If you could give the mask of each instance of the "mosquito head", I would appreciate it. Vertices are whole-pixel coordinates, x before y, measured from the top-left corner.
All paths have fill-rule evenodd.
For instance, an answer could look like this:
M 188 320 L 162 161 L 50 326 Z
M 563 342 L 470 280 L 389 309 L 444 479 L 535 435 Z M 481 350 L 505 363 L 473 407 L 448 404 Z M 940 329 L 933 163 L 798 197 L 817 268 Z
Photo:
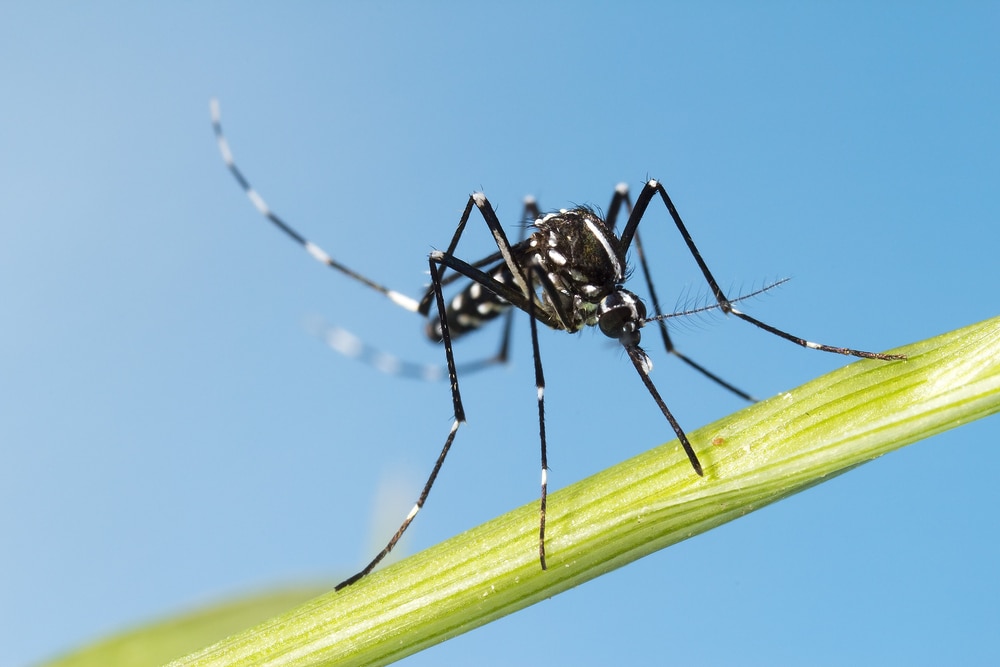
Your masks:
M 641 339 L 639 329 L 643 324 L 646 314 L 646 309 L 639 297 L 626 289 L 618 289 L 602 299 L 597 308 L 597 318 L 600 329 L 606 336 L 616 339 L 626 347 L 637 347 Z

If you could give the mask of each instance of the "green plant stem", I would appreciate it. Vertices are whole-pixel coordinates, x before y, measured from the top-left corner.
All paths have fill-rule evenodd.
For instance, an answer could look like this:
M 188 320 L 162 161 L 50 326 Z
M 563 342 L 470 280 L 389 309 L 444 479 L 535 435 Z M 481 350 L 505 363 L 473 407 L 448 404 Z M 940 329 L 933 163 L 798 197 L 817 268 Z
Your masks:
M 295 610 L 172 664 L 177 665 L 363 665 L 388 663 L 568 589 L 632 561 L 828 479 L 894 449 L 1000 410 L 1000 317 L 897 350 L 910 358 L 900 362 L 859 361 L 693 432 L 689 435 L 705 468 L 705 478 L 696 477 L 676 440 L 548 496 L 547 571 L 541 571 L 537 558 L 538 506 L 534 502 L 391 566 L 338 593 L 324 595 Z
M 45 667 L 158 667 L 170 660 L 228 636 L 302 604 L 327 590 L 328 586 L 313 585 L 308 587 L 291 587 L 233 599 L 136 627 L 106 638 L 45 663 Z

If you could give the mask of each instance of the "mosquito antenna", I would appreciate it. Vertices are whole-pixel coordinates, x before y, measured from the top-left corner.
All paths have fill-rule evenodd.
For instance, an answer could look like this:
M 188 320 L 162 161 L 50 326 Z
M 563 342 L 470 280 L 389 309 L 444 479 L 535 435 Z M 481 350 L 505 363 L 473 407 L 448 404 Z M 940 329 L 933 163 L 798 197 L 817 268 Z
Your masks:
M 705 305 L 650 317 L 643 320 L 642 326 L 652 323 L 679 317 L 684 317 L 723 309 L 719 303 L 712 303 Z M 748 293 L 740 295 L 729 300 L 730 304 L 737 303 L 752 299 L 780 286 L 789 281 L 789 278 L 782 278 L 763 286 Z

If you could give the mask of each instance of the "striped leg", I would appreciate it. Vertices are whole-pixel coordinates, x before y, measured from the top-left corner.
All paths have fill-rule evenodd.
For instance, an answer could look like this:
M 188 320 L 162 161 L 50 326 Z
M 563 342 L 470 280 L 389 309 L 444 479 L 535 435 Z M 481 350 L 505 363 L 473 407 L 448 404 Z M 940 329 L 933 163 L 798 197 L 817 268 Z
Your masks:
M 442 329 L 447 364 L 451 387 L 455 418 L 445 442 L 417 500 L 405 519 L 386 545 L 364 569 L 337 585 L 335 590 L 340 590 L 356 582 L 372 571 L 394 548 L 425 503 L 455 439 L 459 426 L 466 421 L 458 383 L 458 379 L 445 310 L 445 306 L 441 282 L 441 271 L 432 256 L 429 263 L 438 314 Z
M 309 240 L 274 212 L 259 193 L 250 183 L 236 163 L 222 128 L 219 101 L 212 99 L 210 107 L 212 124 L 220 153 L 227 168 L 258 212 L 285 235 L 306 251 L 309 256 L 320 263 L 372 289 L 407 311 L 428 314 L 432 290 L 428 289 L 423 303 L 370 279 L 336 260 L 319 246 Z M 382 372 L 418 380 L 439 380 L 447 377 L 447 371 L 441 367 L 410 362 L 373 347 L 342 327 L 330 325 L 314 327 L 315 333 L 337 352 L 364 362 Z M 507 316 L 498 352 L 492 357 L 462 365 L 462 372 L 474 372 L 497 364 L 506 363 L 511 333 L 511 318 Z M 477 266 L 495 262 L 500 258 L 498 254 L 476 262 Z M 525 200 L 525 217 L 537 209 L 532 202 Z M 449 284 L 449 280 L 445 279 L 443 284 Z
M 817 343 L 786 332 L 761 321 L 737 309 L 721 289 L 701 255 L 675 207 L 661 183 L 655 180 L 649 180 L 638 197 L 620 238 L 623 248 L 629 248 L 634 237 L 638 243 L 638 226 L 641 221 L 651 199 L 658 193 L 689 250 L 699 267 L 715 298 L 723 312 L 733 315 L 759 328 L 805 348 L 863 358 L 891 361 L 906 359 L 905 355 L 872 352 Z
M 752 402 L 758 400 L 750 394 L 730 383 L 681 352 L 674 346 L 665 321 L 661 319 L 657 323 L 665 349 L 670 354 L 674 356 L 710 380 L 743 399 Z M 617 186 L 610 205 L 607 220 L 608 226 L 614 229 L 618 213 L 623 207 L 628 215 L 631 215 L 633 208 L 628 186 L 622 183 Z M 655 313 L 663 313 L 657 293 L 653 283 L 647 260 L 638 231 L 635 232 L 635 249 Z

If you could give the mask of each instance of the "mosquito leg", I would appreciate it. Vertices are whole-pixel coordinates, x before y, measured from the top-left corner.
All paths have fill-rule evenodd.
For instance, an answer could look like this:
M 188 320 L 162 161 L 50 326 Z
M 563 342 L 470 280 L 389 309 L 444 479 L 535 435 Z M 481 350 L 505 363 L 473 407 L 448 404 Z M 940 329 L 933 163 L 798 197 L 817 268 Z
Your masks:
M 747 392 L 730 383 L 676 349 L 669 335 L 665 320 L 658 320 L 658 326 L 666 351 L 675 356 L 690 367 L 742 399 L 752 402 L 758 400 Z M 623 208 L 630 216 L 633 208 L 628 186 L 621 182 L 616 188 L 608 210 L 607 224 L 613 231 L 619 211 Z M 655 313 L 663 314 L 656 290 L 654 286 L 646 257 L 638 230 L 635 231 L 635 249 Z
M 541 568 L 546 570 L 545 538 L 547 495 L 547 478 L 548 474 L 547 455 L 547 446 L 545 426 L 544 401 L 545 383 L 538 341 L 537 322 L 534 299 L 528 300 L 529 306 L 528 310 L 532 347 L 538 410 L 541 466 L 541 477 L 538 551 Z M 528 271 L 528 285 L 531 289 L 531 275 Z M 540 274 L 544 273 L 538 266 L 534 267 Z
M 226 166 L 258 211 L 274 225 L 305 250 L 315 260 L 384 295 L 397 305 L 412 312 L 417 312 L 418 302 L 410 297 L 375 282 L 335 260 L 322 249 L 308 240 L 273 212 L 261 196 L 250 184 L 236 164 L 226 138 L 222 131 L 220 106 L 214 98 L 211 102 L 212 123 L 219 149 Z
M 742 390 L 705 368 L 676 349 L 669 335 L 665 320 L 658 320 L 658 326 L 666 351 L 679 359 L 703 375 L 741 398 L 750 402 L 754 402 L 758 400 L 748 393 Z M 638 230 L 635 235 L 635 248 L 655 312 L 663 313 L 653 284 Z
M 676 434 L 696 473 L 700 476 L 704 475 L 701 464 L 680 424 L 673 416 L 649 377 L 649 360 L 644 351 L 636 345 L 624 347 L 645 386 Z
M 905 355 L 871 352 L 817 343 L 786 332 L 754 318 L 733 307 L 731 302 L 721 289 L 701 255 L 669 196 L 660 182 L 651 179 L 644 187 L 638 198 L 620 239 L 624 248 L 628 248 L 637 233 L 637 228 L 653 195 L 659 194 L 691 254 L 700 268 L 715 298 L 724 312 L 729 313 L 766 331 L 803 347 L 834 353 L 864 358 L 884 360 L 897 360 L 906 359 Z
M 453 422 L 450 432 L 430 474 L 417 501 L 393 536 L 386 545 L 364 569 L 335 586 L 335 590 L 340 590 L 356 582 L 371 572 L 394 548 L 423 506 L 451 447 L 458 429 L 461 422 L 457 419 Z
M 378 555 L 361 571 L 337 585 L 335 590 L 339 590 L 354 583 L 372 571 L 393 549 L 423 506 L 444 463 L 461 423 L 466 421 L 460 393 L 451 340 L 445 315 L 445 309 L 441 283 L 441 270 L 433 257 L 428 260 L 442 330 L 455 416 L 451 429 L 431 472 L 415 504 L 396 532 Z
M 504 326 L 498 351 L 491 361 L 492 363 L 503 364 L 508 362 L 514 313 L 514 309 L 510 308 L 504 316 Z M 518 243 L 522 242 L 526 235 L 528 227 L 541 215 L 534 197 L 529 196 L 524 198 L 524 205 L 518 239 Z

